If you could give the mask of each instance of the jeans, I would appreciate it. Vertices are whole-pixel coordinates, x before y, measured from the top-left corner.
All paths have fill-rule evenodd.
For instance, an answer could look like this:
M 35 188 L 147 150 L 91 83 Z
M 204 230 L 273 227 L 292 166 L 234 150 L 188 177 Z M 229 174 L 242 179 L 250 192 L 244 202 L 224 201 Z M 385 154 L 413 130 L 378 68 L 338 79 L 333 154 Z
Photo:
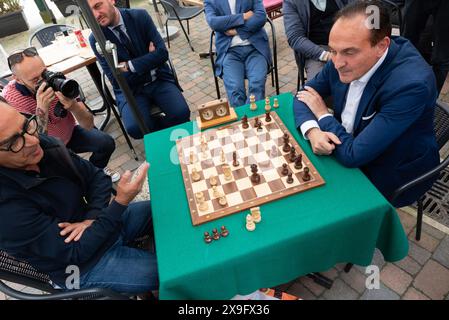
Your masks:
M 156 81 L 143 87 L 141 91 L 134 95 L 140 112 L 146 125 L 151 132 L 170 127 L 186 122 L 190 121 L 190 110 L 180 90 L 173 82 L 160 80 Z M 135 139 L 141 139 L 143 136 L 130 108 L 125 99 L 118 105 L 122 116 L 124 125 L 129 135 Z M 157 119 L 153 118 L 150 114 L 151 104 L 158 105 L 167 116 Z
M 229 48 L 223 61 L 223 79 L 229 102 L 232 107 L 237 107 L 249 103 L 249 95 L 253 94 L 257 100 L 263 100 L 265 97 L 265 85 L 268 69 L 268 64 L 264 56 L 256 50 L 253 45 L 248 45 L 244 46 L 237 46 Z M 245 78 L 248 79 L 249 86 L 248 90 L 250 94 L 246 95 L 245 82 Z
M 129 247 L 126 245 L 135 239 L 145 235 L 148 235 L 152 227 L 151 209 L 149 201 L 143 201 L 130 204 L 123 214 L 122 219 L 123 223 L 122 227 L 121 234 L 115 244 L 110 248 L 93 268 L 80 276 L 80 288 L 99 287 L 108 288 L 117 292 L 133 294 L 145 293 L 158 288 L 158 276 L 156 254 L 146 250 Z
M 70 140 L 67 145 L 67 148 L 71 149 L 74 153 L 93 152 L 89 160 L 95 166 L 102 169 L 106 167 L 112 154 L 115 149 L 115 141 L 111 136 L 95 128 L 87 130 L 78 125 L 74 129 Z

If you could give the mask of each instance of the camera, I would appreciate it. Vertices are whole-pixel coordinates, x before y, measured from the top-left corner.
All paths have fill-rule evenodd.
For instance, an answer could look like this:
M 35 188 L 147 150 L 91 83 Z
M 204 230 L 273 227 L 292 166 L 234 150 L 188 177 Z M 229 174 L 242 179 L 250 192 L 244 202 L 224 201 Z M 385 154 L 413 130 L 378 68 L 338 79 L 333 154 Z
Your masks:
M 80 93 L 79 87 L 78 83 L 74 80 L 70 79 L 66 79 L 65 75 L 61 72 L 53 72 L 48 70 L 42 71 L 42 80 L 38 82 L 35 89 L 36 93 L 43 80 L 48 84 L 44 90 L 50 87 L 55 91 L 59 91 L 66 97 L 72 99 L 76 98 Z M 54 115 L 58 117 L 63 118 L 67 116 L 67 110 L 63 107 L 62 103 L 58 101 L 54 109 Z

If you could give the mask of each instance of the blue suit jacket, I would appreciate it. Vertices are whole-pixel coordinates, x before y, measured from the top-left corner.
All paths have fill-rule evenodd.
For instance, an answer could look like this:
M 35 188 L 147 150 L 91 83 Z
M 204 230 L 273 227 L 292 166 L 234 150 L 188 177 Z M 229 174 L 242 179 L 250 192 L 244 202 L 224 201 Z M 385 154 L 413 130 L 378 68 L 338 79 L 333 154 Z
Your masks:
M 106 27 L 101 28 L 106 39 L 116 44 L 118 57 L 119 62 L 131 60 L 136 72 L 125 72 L 123 75 L 134 94 L 138 94 L 143 87 L 143 85 L 151 80 L 150 70 L 157 69 L 156 73 L 158 79 L 175 82 L 173 75 L 166 63 L 169 55 L 164 42 L 147 11 L 143 9 L 119 9 L 129 36 L 134 47 L 137 52 L 138 57 L 131 57 L 128 53 L 126 49 L 112 31 Z M 96 41 L 92 33 L 89 39 L 91 46 L 101 66 L 113 85 L 114 91 L 118 105 L 122 105 L 126 101 L 117 83 L 113 77 L 110 69 L 106 61 L 103 56 L 99 55 L 95 47 Z M 151 41 L 155 45 L 156 50 L 150 53 L 148 49 Z
M 332 62 L 327 63 L 318 76 L 307 83 L 317 90 L 322 97 L 333 95 L 335 117 L 325 117 L 318 122 L 322 131 L 332 132 L 343 142 L 332 152 L 338 161 L 348 167 L 359 167 L 388 200 L 395 189 L 415 178 L 439 163 L 438 149 L 433 128 L 433 119 L 437 93 L 434 74 L 432 70 L 409 41 L 401 37 L 393 37 L 386 59 L 372 77 L 365 88 L 356 114 L 353 134 L 348 134 L 341 124 L 341 116 L 346 100 L 349 84 L 342 83 Z M 393 203 L 396 207 L 412 203 L 432 185 L 433 181 L 429 182 L 407 192 Z M 297 128 L 307 120 L 316 120 L 308 106 L 294 98 L 294 114 Z
M 227 36 L 225 32 L 230 29 L 235 29 L 242 40 L 248 40 L 265 58 L 270 66 L 271 64 L 271 54 L 269 46 L 268 37 L 264 28 L 267 19 L 265 9 L 261 0 L 236 0 L 236 14 L 232 14 L 227 0 L 205 0 L 204 4 L 206 20 L 212 30 L 216 31 L 216 38 L 215 45 L 217 54 L 216 67 L 215 71 L 218 76 L 222 76 L 222 66 L 224 58 L 232 42 L 232 36 Z M 254 15 L 245 22 L 242 14 L 250 10 L 254 11 Z

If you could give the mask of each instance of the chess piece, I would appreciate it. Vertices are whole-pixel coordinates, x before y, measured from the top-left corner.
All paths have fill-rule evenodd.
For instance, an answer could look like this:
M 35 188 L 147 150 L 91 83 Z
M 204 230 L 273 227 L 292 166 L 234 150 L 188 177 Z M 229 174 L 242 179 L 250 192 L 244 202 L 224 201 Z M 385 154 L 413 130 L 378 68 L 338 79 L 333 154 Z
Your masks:
M 207 211 L 209 207 L 207 202 L 203 199 L 199 201 L 199 210 L 202 211 Z
M 196 199 L 199 201 L 204 200 L 204 196 L 203 192 L 197 192 L 195 195 Z
M 222 237 L 227 237 L 229 235 L 229 231 L 227 230 L 225 226 L 221 226 L 221 231 L 220 233 Z
M 221 158 L 220 159 L 222 163 L 226 162 L 225 154 L 223 150 L 221 150 Z
M 309 169 L 308 167 L 304 167 L 303 177 L 302 175 L 302 177 L 304 181 L 308 181 L 312 178 L 311 177 L 309 173 Z
M 225 196 L 221 196 L 219 199 L 219 203 L 222 207 L 223 206 L 227 205 L 227 201 Z
M 271 109 L 270 98 L 267 96 L 265 99 L 265 111 L 269 112 Z
M 259 119 L 260 118 L 256 117 L 254 119 L 254 128 L 257 128 L 258 127 Z
M 257 105 L 255 101 L 255 97 L 252 93 L 250 96 L 250 110 L 254 111 L 257 110 Z
M 261 216 L 260 207 L 255 207 L 250 209 L 251 215 L 253 219 L 253 220 L 255 223 L 259 223 L 261 220 Z
M 262 122 L 259 121 L 257 125 L 257 131 L 262 131 L 263 130 L 262 126 Z
M 276 145 L 272 145 L 270 153 L 270 156 L 273 158 L 278 156 L 278 149 Z
M 212 237 L 214 240 L 219 240 L 220 238 L 220 236 L 217 229 L 215 228 L 211 231 L 213 232 Z
M 247 214 L 246 219 L 246 229 L 249 231 L 254 231 L 256 227 L 256 226 L 251 215 L 249 214 Z
M 295 162 L 295 166 L 294 164 L 295 169 L 301 169 L 302 167 L 302 154 L 300 154 L 296 157 Z
M 268 111 L 264 114 L 266 115 L 265 120 L 267 122 L 271 122 L 272 118 L 271 119 L 270 112 Z
M 292 182 L 294 181 L 292 175 L 294 174 L 291 172 L 288 173 L 288 177 L 286 181 L 288 184 L 294 183 Z
M 248 120 L 248 119 L 246 115 L 245 114 L 242 118 L 242 127 L 243 129 L 247 129 L 249 127 Z
M 283 136 L 283 143 L 284 141 L 283 149 L 281 149 L 285 152 L 289 152 L 291 148 L 289 144 L 289 136 L 286 132 Z
M 256 164 L 253 164 L 249 167 L 251 167 L 251 171 L 252 173 L 251 178 L 250 178 L 253 183 L 259 183 L 260 181 L 260 175 L 257 173 L 258 169 Z
M 218 182 L 217 179 L 217 177 L 216 176 L 212 176 L 209 178 L 209 182 L 211 186 L 216 186 Z
M 292 146 L 290 150 L 289 160 L 292 162 L 295 161 L 296 157 L 296 149 Z
M 196 168 L 192 168 L 192 172 L 191 177 L 194 182 L 196 182 L 200 180 L 201 178 L 201 177 Z
M 232 155 L 233 157 L 233 166 L 235 167 L 239 166 L 239 163 L 237 159 L 237 154 L 235 150 Z
M 274 108 L 278 108 L 279 106 L 278 98 L 274 98 L 273 108 L 274 106 Z
M 287 162 L 286 164 L 285 162 L 282 166 L 283 170 L 282 168 L 281 174 L 285 176 L 288 175 L 289 171 Z
M 197 160 L 195 155 L 193 151 L 191 151 L 189 156 L 189 160 L 190 164 L 194 164 Z
M 219 198 L 221 195 L 216 186 L 214 186 L 212 187 L 213 191 L 213 197 L 215 198 Z
M 228 164 L 224 164 L 222 167 L 224 176 L 226 178 L 224 179 L 228 181 L 232 180 L 232 173 L 231 169 Z
M 209 233 L 210 232 L 205 231 L 204 234 L 204 240 L 206 243 L 210 243 L 212 242 L 212 238 Z

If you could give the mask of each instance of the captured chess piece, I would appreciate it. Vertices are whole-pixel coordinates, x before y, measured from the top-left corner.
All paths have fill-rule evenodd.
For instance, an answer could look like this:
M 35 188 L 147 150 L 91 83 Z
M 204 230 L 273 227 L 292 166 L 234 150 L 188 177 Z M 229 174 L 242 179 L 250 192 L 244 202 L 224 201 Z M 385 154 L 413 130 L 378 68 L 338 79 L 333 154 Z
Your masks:
M 233 163 L 232 163 L 234 167 L 240 166 L 239 165 L 239 163 L 237 159 L 237 154 L 235 150 L 232 155 L 233 159 Z
M 285 176 L 288 175 L 289 172 L 288 165 L 289 164 L 285 163 L 282 165 L 282 169 L 281 174 Z
M 265 99 L 265 111 L 269 112 L 271 109 L 270 98 L 267 96 Z
M 255 97 L 252 93 L 250 96 L 250 110 L 254 111 L 257 110 L 257 105 L 255 101 L 256 101 L 255 98 Z
M 251 164 L 250 168 L 252 173 L 251 178 L 250 178 L 253 183 L 259 183 L 260 181 L 260 175 L 256 172 L 258 172 L 258 168 L 256 164 Z
M 192 169 L 191 177 L 194 182 L 196 182 L 200 180 L 201 178 L 201 177 L 196 168 L 195 167 L 193 168 Z
M 293 181 L 293 173 L 291 172 L 288 173 L 288 177 L 286 181 L 289 185 L 290 184 L 293 183 L 294 179 Z
M 268 111 L 264 114 L 266 115 L 265 120 L 267 122 L 271 122 L 272 119 L 269 111 Z
M 309 171 L 310 171 L 308 167 L 304 167 L 304 168 L 303 176 L 302 177 L 304 181 L 309 181 L 311 178 Z
M 255 207 L 250 209 L 251 215 L 255 223 L 259 223 L 261 220 L 261 214 L 260 207 Z
M 252 218 L 251 214 L 247 214 L 246 219 L 246 229 L 249 231 L 253 231 L 255 230 L 256 226 L 254 222 L 253 217 Z
M 279 103 L 278 98 L 274 98 L 273 108 L 274 106 L 274 108 L 278 108 L 279 107 Z
M 206 243 L 210 243 L 212 242 L 212 238 L 209 233 L 210 232 L 205 231 L 204 234 L 204 240 Z
M 229 231 L 227 230 L 225 226 L 221 226 L 221 230 L 220 235 L 223 237 L 227 237 L 229 235 Z
M 244 115 L 241 120 L 242 122 L 242 127 L 243 129 L 247 129 L 249 126 L 248 121 L 248 117 L 245 115 Z
M 296 157 L 295 162 L 295 166 L 294 164 L 295 169 L 301 169 L 302 167 L 302 154 L 300 154 Z
M 212 237 L 214 240 L 219 240 L 220 238 L 220 236 L 217 229 L 215 228 L 211 231 L 213 232 Z
M 296 149 L 292 146 L 290 150 L 289 159 L 292 162 L 294 162 L 296 158 Z
M 284 144 L 282 150 L 285 152 L 289 152 L 291 148 L 289 144 L 289 136 L 286 132 L 283 136 L 283 142 Z

